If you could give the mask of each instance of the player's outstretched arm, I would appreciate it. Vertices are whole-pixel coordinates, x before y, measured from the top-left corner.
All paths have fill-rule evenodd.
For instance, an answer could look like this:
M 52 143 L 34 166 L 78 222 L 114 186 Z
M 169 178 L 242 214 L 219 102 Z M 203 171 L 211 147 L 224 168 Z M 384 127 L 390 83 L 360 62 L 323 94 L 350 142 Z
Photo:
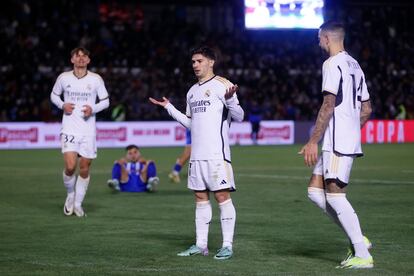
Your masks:
M 150 97 L 149 98 L 150 102 L 156 105 L 159 105 L 165 108 L 166 105 L 170 103 L 170 101 L 165 97 L 162 98 L 162 101 L 155 100 L 154 98 Z
M 233 85 L 227 89 L 225 93 L 224 98 L 226 102 L 226 105 L 229 110 L 232 119 L 238 122 L 239 122 L 243 121 L 244 117 L 244 111 L 240 105 L 236 95 L 235 94 L 238 89 L 238 85 Z
M 163 97 L 161 102 L 151 97 L 149 99 L 151 103 L 164 107 L 168 112 L 170 116 L 174 118 L 174 119 L 185 127 L 189 129 L 191 128 L 191 119 L 189 118 L 174 107 L 167 98 Z

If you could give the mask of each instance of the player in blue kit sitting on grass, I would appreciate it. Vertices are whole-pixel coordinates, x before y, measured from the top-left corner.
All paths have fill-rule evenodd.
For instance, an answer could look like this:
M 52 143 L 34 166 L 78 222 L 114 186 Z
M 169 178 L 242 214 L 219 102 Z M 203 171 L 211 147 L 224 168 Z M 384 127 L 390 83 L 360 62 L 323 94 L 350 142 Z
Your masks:
M 156 190 L 156 187 L 159 183 L 159 178 L 157 177 L 156 168 L 154 161 L 150 160 L 147 161 L 142 158 L 139 148 L 135 145 L 130 145 L 126 147 L 126 157 L 115 161 L 112 170 L 112 178 L 107 181 L 108 186 L 115 191 L 128 192 L 152 192 Z

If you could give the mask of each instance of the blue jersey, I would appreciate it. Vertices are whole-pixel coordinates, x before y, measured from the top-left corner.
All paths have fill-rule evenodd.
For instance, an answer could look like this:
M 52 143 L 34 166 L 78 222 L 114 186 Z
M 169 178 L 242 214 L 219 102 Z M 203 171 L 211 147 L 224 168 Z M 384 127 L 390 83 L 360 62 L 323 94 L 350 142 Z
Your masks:
M 140 173 L 144 166 L 145 165 L 139 162 L 129 162 L 124 165 L 125 167 L 128 172 L 129 178 L 128 182 L 120 184 L 121 191 L 130 192 L 143 192 L 147 190 L 146 185 L 146 183 L 142 182 L 141 178 L 140 177 Z
M 191 131 L 187 129 L 186 130 L 186 145 L 191 145 Z
M 254 106 L 250 107 L 248 118 L 251 123 L 257 123 L 261 121 L 262 119 L 262 111 L 261 107 L 257 106 Z

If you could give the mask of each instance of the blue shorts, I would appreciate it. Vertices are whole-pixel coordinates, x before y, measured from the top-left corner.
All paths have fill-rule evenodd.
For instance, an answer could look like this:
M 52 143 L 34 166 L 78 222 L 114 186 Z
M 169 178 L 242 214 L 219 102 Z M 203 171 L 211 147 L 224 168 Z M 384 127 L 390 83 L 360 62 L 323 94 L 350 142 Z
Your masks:
M 131 174 L 130 173 L 128 182 L 124 183 L 120 183 L 120 185 L 121 191 L 126 192 L 143 192 L 147 191 L 146 184 L 147 183 L 143 183 L 139 175 L 135 175 Z

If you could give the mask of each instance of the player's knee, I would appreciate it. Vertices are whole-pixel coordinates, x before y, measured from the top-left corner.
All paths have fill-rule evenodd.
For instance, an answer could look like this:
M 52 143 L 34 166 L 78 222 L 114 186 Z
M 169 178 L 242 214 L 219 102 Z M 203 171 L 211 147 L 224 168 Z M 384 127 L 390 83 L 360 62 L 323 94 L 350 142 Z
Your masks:
M 65 169 L 65 173 L 67 176 L 71 176 L 75 173 L 76 169 L 76 165 L 74 164 L 72 165 L 67 165 Z
M 324 180 L 322 175 L 312 174 L 312 175 L 309 181 L 308 187 L 313 187 L 321 189 L 324 189 Z
M 215 197 L 217 202 L 220 203 L 221 203 L 229 199 L 230 199 L 230 194 L 227 190 L 226 192 L 219 192 L 215 193 Z
M 152 160 L 149 164 L 148 162 L 147 173 L 148 178 L 153 177 L 155 177 L 157 174 L 157 169 L 155 164 Z
M 308 197 L 310 200 L 311 201 L 320 208 L 324 210 L 326 209 L 326 202 L 325 193 L 324 189 L 319 188 L 315 187 L 308 187 Z
M 207 191 L 203 192 L 195 192 L 195 196 L 196 202 L 208 201 L 209 200 L 209 196 Z
M 81 167 L 79 171 L 79 175 L 83 178 L 87 178 L 89 175 L 89 167 Z
M 81 159 L 79 167 L 79 175 L 85 178 L 86 177 L 88 177 L 89 173 L 89 171 L 91 163 L 89 160 L 83 160 Z
M 85 172 L 80 171 L 79 175 L 83 178 L 88 178 L 89 174 L 89 170 L 88 172 L 83 171 Z

